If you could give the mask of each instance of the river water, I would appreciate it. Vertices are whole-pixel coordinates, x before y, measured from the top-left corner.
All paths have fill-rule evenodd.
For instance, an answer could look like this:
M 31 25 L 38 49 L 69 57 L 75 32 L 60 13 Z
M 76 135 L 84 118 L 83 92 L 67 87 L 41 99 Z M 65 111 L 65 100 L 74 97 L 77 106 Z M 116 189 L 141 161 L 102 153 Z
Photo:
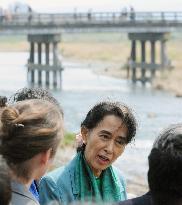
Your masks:
M 62 86 L 62 91 L 56 90 L 50 90 L 63 107 L 65 115 L 65 125 L 67 130 L 78 133 L 80 124 L 87 112 L 94 104 L 102 100 L 115 100 L 124 102 L 133 108 L 138 120 L 139 126 L 135 142 L 134 142 L 126 148 L 125 152 L 114 164 L 120 168 L 128 181 L 130 190 L 136 194 L 139 194 L 147 190 L 147 182 L 146 178 L 147 170 L 147 158 L 153 142 L 155 138 L 162 129 L 172 123 L 182 122 L 182 111 L 181 107 L 182 103 L 182 99 L 176 98 L 172 95 L 168 93 L 154 90 L 148 85 L 145 87 L 139 84 L 134 87 L 130 81 L 102 76 L 94 74 L 91 69 L 89 69 L 78 63 L 66 62 L 63 61 L 64 69 L 62 77 L 63 81 Z M 10 52 L 6 53 L 0 52 L 0 95 L 5 95 L 9 97 L 17 90 L 23 87 L 28 86 L 26 78 L 26 64 L 28 57 L 28 53 L 24 52 L 17 53 L 15 52 Z

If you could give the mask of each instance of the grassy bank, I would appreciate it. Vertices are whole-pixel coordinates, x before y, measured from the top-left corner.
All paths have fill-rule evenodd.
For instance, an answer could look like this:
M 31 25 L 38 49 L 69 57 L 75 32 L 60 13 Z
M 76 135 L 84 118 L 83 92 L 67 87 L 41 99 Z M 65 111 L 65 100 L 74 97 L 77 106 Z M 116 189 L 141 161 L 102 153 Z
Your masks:
M 14 36 L 8 35 L 6 36 L 0 36 L 0 52 L 12 52 L 16 51 L 14 52 L 28 51 L 29 49 L 29 45 L 27 39 L 27 37 L 26 36 L 22 36 L 16 35 Z
M 63 57 L 80 60 L 90 60 L 109 61 L 118 62 L 125 61 L 130 51 L 130 43 L 127 39 L 127 36 L 116 33 L 112 34 L 107 33 L 105 34 L 101 33 L 97 34 L 93 33 L 94 34 L 65 34 L 61 36 L 61 42 L 59 45 L 59 50 Z M 13 51 L 29 51 L 29 44 L 25 36 L 0 36 L 0 51 L 6 52 Z
M 66 132 L 62 141 L 61 142 L 60 147 L 63 148 L 68 146 L 73 147 L 75 143 L 75 133 L 70 132 Z
M 182 84 L 182 63 L 181 52 L 182 42 L 182 38 L 174 39 L 174 38 L 170 41 L 169 41 L 167 46 L 168 50 L 168 56 L 169 56 L 172 63 L 173 68 L 170 70 L 165 71 L 160 73 L 160 74 L 155 80 L 153 86 L 158 89 L 166 90 L 170 92 L 174 93 L 174 95 L 178 97 L 182 97 L 182 92 L 181 88 Z
M 49 171 L 54 170 L 54 169 L 64 165 L 68 163 L 74 155 L 76 151 L 75 146 L 75 134 L 70 132 L 66 132 L 63 139 L 62 139 L 57 151 L 54 161 Z

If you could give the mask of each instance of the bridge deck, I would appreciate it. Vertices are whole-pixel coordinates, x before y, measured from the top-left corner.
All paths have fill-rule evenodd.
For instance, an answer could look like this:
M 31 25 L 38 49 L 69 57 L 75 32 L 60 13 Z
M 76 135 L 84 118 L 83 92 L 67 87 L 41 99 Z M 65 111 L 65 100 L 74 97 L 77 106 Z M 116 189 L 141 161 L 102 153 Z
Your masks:
M 113 12 L 109 12 L 77 13 L 62 13 L 58 14 L 34 13 L 33 12 L 26 14 L 15 14 L 0 16 L 0 34 L 9 33 L 36 33 L 43 32 L 48 33 L 63 32 L 96 31 L 115 31 L 119 30 L 125 32 L 168 32 L 176 30 L 181 30 L 182 26 L 182 12 L 135 12 L 129 13 Z

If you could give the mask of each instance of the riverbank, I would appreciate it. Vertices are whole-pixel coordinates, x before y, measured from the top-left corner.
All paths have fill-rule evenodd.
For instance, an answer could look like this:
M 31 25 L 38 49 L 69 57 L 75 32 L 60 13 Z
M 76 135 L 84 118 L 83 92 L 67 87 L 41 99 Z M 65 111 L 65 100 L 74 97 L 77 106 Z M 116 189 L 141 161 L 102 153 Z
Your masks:
M 93 69 L 95 73 L 114 77 L 119 78 L 127 78 L 126 66 L 127 60 L 130 55 L 130 43 L 127 38 L 127 36 L 123 34 L 113 33 L 100 34 L 93 33 L 89 34 L 68 34 L 62 35 L 61 43 L 59 45 L 59 51 L 63 58 L 64 59 L 68 59 L 72 61 L 78 61 L 81 65 L 81 63 L 86 64 Z M 182 60 L 181 55 L 182 39 L 179 34 L 173 34 L 172 38 L 167 43 L 167 53 L 172 63 L 173 69 L 158 73 L 152 85 L 156 89 L 164 90 L 173 93 L 175 96 L 180 97 L 182 96 L 181 83 L 182 85 Z M 24 36 L 12 37 L 6 37 L 0 36 L 0 52 L 3 51 L 29 51 L 29 45 Z M 146 48 L 147 51 L 146 60 L 150 61 L 149 51 L 151 47 L 147 43 Z M 159 62 L 160 53 L 156 53 L 156 61 Z M 140 56 L 137 56 L 137 60 L 140 61 Z
M 63 43 L 60 50 L 64 57 L 70 59 L 88 63 L 95 73 L 110 76 L 117 78 L 127 78 L 127 73 L 126 68 L 127 60 L 130 55 L 130 43 L 126 36 L 118 34 L 104 34 L 106 35 L 99 34 L 91 36 L 93 34 L 87 34 L 83 39 L 78 35 L 74 42 L 70 38 L 64 39 L 63 37 Z M 166 70 L 162 72 L 158 72 L 155 79 L 152 84 L 153 88 L 163 90 L 170 92 L 175 96 L 180 97 L 182 96 L 182 92 L 181 88 L 182 82 L 182 61 L 181 54 L 182 40 L 181 35 L 176 33 L 171 35 L 171 39 L 167 43 L 167 54 L 172 63 L 172 69 Z M 146 61 L 150 63 L 150 45 L 146 43 Z M 160 62 L 160 54 L 159 50 L 160 46 L 159 41 L 156 46 L 157 46 L 156 58 L 156 62 Z M 137 61 L 140 62 L 140 56 L 137 56 Z M 140 49 L 138 45 L 137 50 Z
M 111 76 L 117 78 L 127 78 L 127 69 L 126 71 L 127 64 L 127 60 L 130 54 L 130 42 L 123 38 L 117 41 L 111 42 L 92 42 L 88 43 L 88 42 L 77 43 L 67 42 L 63 43 L 62 48 L 62 52 L 65 58 L 76 61 L 82 62 L 87 64 L 96 74 L 101 75 Z M 172 68 L 161 71 L 158 71 L 154 80 L 153 79 L 152 88 L 162 90 L 172 93 L 175 97 L 182 97 L 182 92 L 181 88 L 182 82 L 182 60 L 181 55 L 182 39 L 177 36 L 172 36 L 171 39 L 167 43 L 167 54 L 171 62 Z M 149 55 L 150 47 L 147 43 L 146 48 L 147 52 L 146 59 L 150 63 L 150 57 Z M 156 62 L 160 63 L 160 55 L 159 51 L 156 54 Z M 139 56 L 137 56 L 137 61 L 140 61 Z M 157 43 L 157 48 L 159 49 L 160 45 Z

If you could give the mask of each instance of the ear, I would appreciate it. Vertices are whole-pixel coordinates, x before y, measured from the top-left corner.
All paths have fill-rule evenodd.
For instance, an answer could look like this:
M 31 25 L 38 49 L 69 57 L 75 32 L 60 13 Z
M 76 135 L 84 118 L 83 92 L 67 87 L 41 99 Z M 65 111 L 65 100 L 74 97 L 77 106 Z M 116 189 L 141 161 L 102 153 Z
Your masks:
M 47 164 L 51 157 L 51 153 L 52 149 L 51 147 L 50 149 L 46 151 L 41 153 L 41 161 L 43 164 Z
M 87 128 L 83 126 L 82 128 L 81 126 L 81 133 L 84 145 L 85 144 L 87 143 L 88 133 L 88 129 Z

